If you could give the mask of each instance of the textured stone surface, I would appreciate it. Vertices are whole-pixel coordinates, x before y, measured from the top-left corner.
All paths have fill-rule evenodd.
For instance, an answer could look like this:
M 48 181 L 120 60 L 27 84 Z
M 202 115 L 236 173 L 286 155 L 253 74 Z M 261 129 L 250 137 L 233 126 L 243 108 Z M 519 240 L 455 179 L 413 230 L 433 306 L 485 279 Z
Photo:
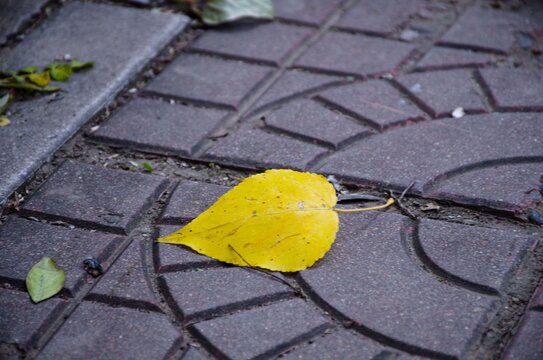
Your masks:
M 267 352 L 272 352 L 283 344 L 305 334 L 326 323 L 322 317 L 302 300 L 296 299 L 253 309 L 228 316 L 195 324 L 195 329 L 217 349 L 228 357 L 238 359 L 248 359 Z
M 284 100 L 300 95 L 319 87 L 340 82 L 341 78 L 323 75 L 318 75 L 298 70 L 286 71 L 283 76 L 261 97 L 253 107 L 255 110 L 266 105 L 272 105 Z
M 423 117 L 423 112 L 395 89 L 390 85 L 383 81 L 374 80 L 368 82 L 360 83 L 341 87 L 323 92 L 318 96 L 331 105 L 340 109 L 355 117 L 364 121 L 370 126 L 378 130 L 382 130 L 390 126 L 405 121 L 419 119 Z
M 379 344 L 360 335 L 355 335 L 344 330 L 338 330 L 330 334 L 325 335 L 315 339 L 308 344 L 304 344 L 292 351 L 286 354 L 282 359 L 289 360 L 308 360 L 313 359 L 330 360 L 339 359 L 348 360 L 371 359 L 382 352 L 384 348 Z
M 314 70 L 341 74 L 374 75 L 389 72 L 394 72 L 400 63 L 406 59 L 414 48 L 410 45 L 390 40 L 381 39 L 343 33 L 329 32 L 323 36 L 320 40 L 307 51 L 295 62 L 295 66 Z
M 311 33 L 311 30 L 298 26 L 286 25 L 273 22 L 271 23 L 266 23 L 243 25 L 235 25 L 217 30 L 210 30 L 205 33 L 190 47 L 195 50 L 208 53 L 229 56 L 239 59 L 262 61 L 275 65 L 280 65 L 288 54 L 301 44 Z
M 42 257 L 48 256 L 54 259 L 59 267 L 63 268 L 66 273 L 65 288 L 74 295 L 90 276 L 83 269 L 83 260 L 89 255 L 98 258 L 106 269 L 108 257 L 114 248 L 119 245 L 122 239 L 112 235 L 76 229 L 70 229 L 66 227 L 49 225 L 18 218 L 10 218 L 0 229 L 0 256 L 2 263 L 0 270 L 0 277 L 15 281 L 23 286 L 27 273 Z
M 185 222 L 194 218 L 204 211 L 210 206 L 222 195 L 230 189 L 225 186 L 201 182 L 189 181 L 181 181 L 173 192 L 161 216 L 161 222 L 166 223 L 174 223 L 178 224 Z
M 30 300 L 29 296 L 26 292 L 11 290 L 0 288 L 0 343 L 7 343 L 16 344 L 23 349 L 30 347 L 35 340 L 34 336 L 42 332 L 44 328 L 48 325 L 48 321 L 55 317 L 67 304 L 65 300 L 54 298 L 35 304 Z
M 505 353 L 504 359 L 509 360 L 538 360 L 543 358 L 543 338 L 541 335 L 543 331 L 543 312 L 539 311 L 529 311 L 526 315 L 513 339 Z
M 533 308 L 538 308 L 543 307 L 543 285 L 540 285 L 536 291 L 532 300 L 530 304 L 530 306 L 533 310 Z M 543 309 L 538 309 L 541 310 Z
M 448 70 L 423 73 L 417 73 L 399 77 L 398 81 L 414 95 L 430 108 L 433 116 L 451 116 L 452 111 L 458 107 L 462 107 L 466 113 L 472 113 L 483 112 L 485 108 L 481 98 L 481 90 L 472 77 L 472 74 L 466 70 Z
M 320 299 L 351 320 L 382 335 L 403 343 L 443 354 L 459 356 L 465 351 L 472 337 L 477 334 L 478 326 L 483 323 L 496 298 L 475 292 L 443 282 L 441 278 L 430 272 L 425 271 L 408 254 L 401 234 L 406 232 L 405 218 L 394 214 L 375 213 L 366 215 L 344 216 L 336 241 L 328 255 L 313 267 L 299 274 Z
M 543 111 L 543 74 L 543 70 L 539 69 L 512 69 L 500 68 L 498 69 L 489 69 L 481 70 L 481 74 L 485 82 L 489 87 L 496 105 L 501 110 L 515 111 L 536 110 Z
M 11 106 L 10 126 L 3 128 L 0 134 L 0 204 L 71 136 L 93 115 L 114 97 L 152 57 L 187 24 L 186 16 L 150 12 L 123 7 L 74 1 L 67 4 L 55 15 L 45 21 L 43 25 L 34 31 L 21 43 L 13 49 L 5 49 L 0 52 L 0 69 L 17 68 L 28 65 L 47 65 L 60 55 L 69 54 L 74 58 L 84 60 L 97 60 L 93 69 L 76 74 L 70 81 L 61 84 L 63 90 L 53 102 L 49 95 L 16 103 Z M 135 27 L 146 31 L 134 31 Z
M 221 140 L 205 154 L 209 157 L 230 164 L 236 164 L 253 167 L 277 167 L 286 166 L 298 169 L 302 169 L 314 158 L 321 153 L 325 151 L 325 148 L 305 142 L 300 141 L 283 135 L 271 134 L 259 129 L 244 127 L 237 132 Z
M 484 9 L 476 5 L 469 8 L 462 14 L 460 18 L 445 34 L 440 41 L 441 44 L 460 46 L 467 48 L 478 49 L 493 51 L 500 53 L 507 53 L 511 48 L 515 42 L 514 32 L 521 31 L 529 32 L 533 29 L 535 24 L 531 24 L 529 20 L 516 13 L 492 9 Z
M 167 185 L 167 180 L 153 175 L 145 175 L 84 164 L 72 161 L 66 161 L 57 170 L 23 207 L 25 213 L 62 219 L 87 226 L 96 227 L 119 233 L 128 233 L 139 220 L 143 213 L 160 194 Z
M 405 22 L 408 18 L 419 10 L 425 2 L 419 0 L 413 0 L 409 1 L 401 0 L 382 0 L 378 1 L 368 0 L 362 0 L 349 10 L 336 24 L 336 26 L 347 30 L 366 31 L 372 33 L 383 34 L 385 35 L 392 32 Z
M 433 47 L 417 64 L 417 69 L 437 69 L 457 67 L 479 67 L 490 63 L 496 60 L 497 56 L 491 54 L 476 52 L 470 50 L 439 47 Z
M 468 226 L 432 220 L 424 219 L 420 222 L 416 241 L 420 244 L 422 250 L 434 264 L 446 272 L 469 282 L 482 285 L 499 291 L 503 286 L 505 281 L 510 280 L 510 269 L 518 266 L 526 249 L 535 242 L 535 238 L 529 238 L 512 230 L 505 231 Z
M 198 350 L 193 347 L 190 347 L 184 354 L 181 360 L 205 360 L 209 358 L 205 356 L 204 356 L 201 351 Z
M 267 126 L 282 131 L 311 139 L 316 139 L 334 147 L 338 147 L 340 143 L 364 132 L 368 132 L 369 128 L 364 126 L 354 119 L 350 118 L 335 111 L 330 110 L 319 104 L 313 101 L 303 99 L 285 105 L 266 116 L 265 121 Z
M 289 287 L 275 280 L 255 271 L 237 267 L 230 267 L 197 271 L 189 271 L 164 274 L 165 283 L 169 292 L 186 319 L 190 319 L 210 317 L 216 314 L 229 312 L 242 306 L 247 306 L 261 302 L 287 296 L 291 291 Z
M 93 287 L 91 294 L 86 298 L 94 299 L 98 298 L 113 304 L 127 304 L 140 307 L 145 309 L 158 310 L 158 300 L 151 290 L 148 278 L 147 270 L 145 266 L 146 246 L 142 241 L 134 240 L 102 277 L 97 285 Z
M 12 35 L 21 29 L 22 25 L 28 22 L 34 15 L 38 14 L 40 10 L 49 0 L 5 0 L 0 3 L 0 45 L 6 41 L 8 36 Z
M 192 55 L 183 55 L 173 62 L 156 78 L 146 88 L 149 92 L 172 97 L 186 101 L 204 104 L 208 104 L 235 110 L 246 97 L 270 72 L 270 68 L 245 63 L 233 60 L 223 60 L 206 56 Z
M 509 162 L 501 159 L 513 159 L 523 157 L 540 157 L 543 153 L 543 130 L 540 125 L 542 115 L 537 113 L 511 113 L 507 114 L 469 115 L 459 119 L 449 119 L 419 123 L 365 139 L 345 152 L 333 157 L 318 171 L 342 175 L 365 182 L 375 183 L 404 189 L 411 181 L 415 180 L 415 190 L 420 191 L 426 188 L 430 189 L 438 183 L 444 183 L 458 173 L 476 172 L 498 161 Z M 478 198 L 493 198 L 492 191 L 497 190 L 490 187 L 481 188 Z M 466 196 L 455 199 L 461 202 L 470 203 L 471 199 Z M 540 176 L 540 171 L 536 174 L 530 174 L 530 177 Z M 395 166 L 382 166 L 391 163 Z
M 187 156 L 192 153 L 195 145 L 206 136 L 220 121 L 228 113 L 224 111 L 166 103 L 166 102 L 148 99 L 137 98 L 119 111 L 103 125 L 92 135 L 97 139 L 143 150 L 183 155 Z
M 110 306 L 88 302 L 83 302 L 67 320 L 48 343 L 37 359 L 86 358 L 90 353 L 94 357 L 101 359 L 157 359 L 164 358 L 177 339 L 181 336 L 172 325 L 166 316 L 156 313 Z
M 274 10 L 274 16 L 277 18 L 304 24 L 313 25 L 320 25 L 337 7 L 341 0 L 273 0 Z

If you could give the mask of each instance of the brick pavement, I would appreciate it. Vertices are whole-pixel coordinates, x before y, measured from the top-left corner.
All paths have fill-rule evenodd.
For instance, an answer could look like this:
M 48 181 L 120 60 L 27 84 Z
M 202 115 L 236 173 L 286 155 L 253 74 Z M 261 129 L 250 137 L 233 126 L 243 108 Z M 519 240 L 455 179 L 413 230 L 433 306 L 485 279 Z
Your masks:
M 540 227 L 524 223 L 526 209 L 542 208 L 543 156 L 543 63 L 536 50 L 543 48 L 543 6 L 477 1 L 401 1 L 275 0 L 275 21 L 203 30 L 153 78 L 128 95 L 129 101 L 102 117 L 98 131 L 80 131 L 71 144 L 89 154 L 109 148 L 108 157 L 76 156 L 63 148 L 34 181 L 44 183 L 30 193 L 19 208 L 6 207 L 0 228 L 0 358 L 269 359 L 280 357 L 288 359 L 540 359 L 543 353 L 541 338 L 542 285 L 537 286 L 543 270 Z M 192 164 L 211 162 L 250 173 L 274 166 L 331 174 L 353 187 L 372 192 L 399 191 L 415 181 L 404 202 L 419 218 L 411 219 L 396 209 L 366 214 L 341 214 L 338 237 L 330 252 L 312 268 L 296 274 L 276 274 L 298 291 L 261 273 L 224 264 L 178 246 L 153 241 L 189 222 L 232 185 L 212 177 L 197 180 L 164 171 L 160 164 L 181 158 Z M 2 157 L 5 199 L 86 121 L 104 105 L 187 24 L 184 17 L 153 10 L 69 0 L 20 42 L 0 50 L 3 66 L 18 64 L 23 59 L 49 63 L 55 41 L 65 44 L 55 52 L 97 57 L 97 67 L 73 82 L 57 107 L 45 106 L 46 97 L 16 105 L 10 127 L 0 129 Z M 68 273 L 64 290 L 52 299 L 33 306 L 24 290 L 24 278 L 29 268 L 44 255 L 52 256 Z M 152 175 L 130 167 L 110 168 L 116 157 L 151 158 L 158 164 Z M 25 6 L 1 36 L 7 38 L 40 8 Z M 80 264 L 89 255 L 99 258 L 107 272 L 93 279 Z M 78 35 L 61 31 L 75 24 L 92 29 Z M 418 208 L 431 200 L 441 208 L 427 213 Z M 519 33 L 533 41 L 528 48 L 519 41 Z M 461 106 L 465 116 L 454 119 L 452 112 Z M 91 44 L 88 50 L 77 42 L 81 37 Z M 401 36 L 407 31 L 416 34 L 411 40 Z M 212 167 L 221 180 L 225 171 Z

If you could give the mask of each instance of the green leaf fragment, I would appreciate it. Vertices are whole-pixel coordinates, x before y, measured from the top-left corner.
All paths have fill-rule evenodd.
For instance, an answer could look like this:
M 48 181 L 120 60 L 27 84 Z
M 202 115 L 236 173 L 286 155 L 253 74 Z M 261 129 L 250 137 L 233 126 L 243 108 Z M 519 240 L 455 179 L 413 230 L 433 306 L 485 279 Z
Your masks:
M 9 107 L 11 103 L 13 97 L 12 96 L 10 93 L 8 93 L 6 94 L 0 98 L 0 115 L 4 114 L 5 112 Z
M 12 122 L 5 116 L 0 116 L 0 127 L 4 127 L 9 125 Z
M 207 0 L 202 13 L 202 18 L 203 22 L 209 25 L 215 25 L 236 20 L 245 17 L 271 19 L 273 18 L 273 6 L 271 0 Z
M 51 78 L 56 81 L 65 81 L 69 79 L 71 77 L 72 73 L 72 68 L 70 64 L 52 64 L 47 67 L 49 70 Z
M 38 73 L 34 73 L 27 75 L 28 80 L 36 85 L 41 86 L 39 87 L 44 87 L 48 85 L 51 79 L 50 75 L 48 71 L 43 71 L 45 72 Z
M 70 65 L 73 71 L 78 71 L 93 67 L 95 63 L 94 61 L 83 62 L 78 60 L 75 60 L 71 61 Z
M 22 82 L 22 83 L 10 81 L 0 81 L 0 88 L 3 88 L 18 89 L 35 91 L 44 92 L 54 92 L 60 90 L 60 87 L 48 86 L 41 87 L 35 84 Z
M 149 163 L 147 162 L 145 162 L 141 164 L 144 169 L 145 172 L 152 172 L 154 170 L 153 166 Z
M 20 74 L 31 74 L 35 73 L 38 69 L 38 66 L 27 66 L 22 68 L 17 72 Z
M 34 265 L 27 275 L 26 280 L 26 286 L 31 298 L 34 303 L 38 303 L 55 295 L 63 288 L 66 276 L 65 271 L 58 267 L 55 261 L 49 257 L 45 256 L 35 265 Z

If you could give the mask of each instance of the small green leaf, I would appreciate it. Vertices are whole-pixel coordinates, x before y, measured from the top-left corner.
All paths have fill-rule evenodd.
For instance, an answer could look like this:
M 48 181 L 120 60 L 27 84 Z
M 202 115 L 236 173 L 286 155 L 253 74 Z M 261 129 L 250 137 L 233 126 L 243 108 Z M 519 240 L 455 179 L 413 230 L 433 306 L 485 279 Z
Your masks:
M 9 125 L 12 122 L 5 116 L 0 116 L 0 127 L 4 127 Z
M 222 23 L 229 22 L 246 17 L 272 19 L 273 17 L 273 6 L 271 0 L 207 0 L 202 13 L 202 18 L 203 22 L 209 25 L 217 25 Z
M 48 71 L 43 71 L 45 72 L 38 73 L 34 73 L 27 75 L 28 80 L 36 85 L 41 86 L 39 87 L 44 87 L 48 85 L 51 79 Z
M 28 66 L 20 69 L 18 73 L 21 74 L 32 74 L 36 72 L 38 68 L 38 66 Z
M 56 81 L 65 81 L 69 79 L 71 77 L 72 73 L 72 68 L 70 64 L 52 64 L 48 66 L 51 78 Z
M 154 170 L 153 166 L 149 163 L 147 162 L 145 162 L 141 164 L 144 169 L 145 172 L 152 172 Z
M 22 82 L 22 83 L 10 81 L 0 81 L 0 88 L 6 88 L 17 89 L 28 90 L 44 92 L 54 92 L 60 90 L 60 88 L 59 87 L 49 86 L 42 87 L 29 83 Z
M 12 99 L 12 95 L 9 93 L 6 94 L 0 98 L 0 115 L 4 114 L 5 112 L 9 107 L 11 103 Z
M 49 257 L 46 256 L 41 259 L 29 272 L 26 278 L 26 286 L 33 302 L 37 303 L 53 296 L 59 292 L 63 288 L 66 276 L 65 271 L 58 267 L 55 261 Z
M 93 67 L 95 63 L 94 61 L 82 62 L 78 60 L 72 60 L 70 64 L 72 68 L 73 71 L 78 71 Z

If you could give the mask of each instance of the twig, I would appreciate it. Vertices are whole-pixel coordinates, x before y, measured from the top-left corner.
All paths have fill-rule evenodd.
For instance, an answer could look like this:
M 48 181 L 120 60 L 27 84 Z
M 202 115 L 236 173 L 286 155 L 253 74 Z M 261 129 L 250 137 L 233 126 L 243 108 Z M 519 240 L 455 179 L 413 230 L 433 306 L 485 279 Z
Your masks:
M 406 215 L 410 217 L 411 219 L 416 220 L 417 218 L 417 216 L 406 207 L 403 204 L 400 200 L 400 199 L 396 197 L 392 191 L 389 192 L 389 193 L 392 198 L 396 200 L 396 204 L 401 211 Z
M 289 287 L 297 294 L 301 297 L 305 299 L 305 296 L 301 291 L 285 280 L 265 270 L 252 266 L 239 252 L 235 250 L 231 244 L 228 244 L 228 247 L 235 253 L 246 263 L 249 268 L 253 270 L 264 274 L 270 277 L 275 280 L 280 282 Z
M 401 202 L 408 191 L 414 186 L 415 182 L 416 181 L 412 181 L 403 191 L 400 196 L 398 200 L 400 202 Z

